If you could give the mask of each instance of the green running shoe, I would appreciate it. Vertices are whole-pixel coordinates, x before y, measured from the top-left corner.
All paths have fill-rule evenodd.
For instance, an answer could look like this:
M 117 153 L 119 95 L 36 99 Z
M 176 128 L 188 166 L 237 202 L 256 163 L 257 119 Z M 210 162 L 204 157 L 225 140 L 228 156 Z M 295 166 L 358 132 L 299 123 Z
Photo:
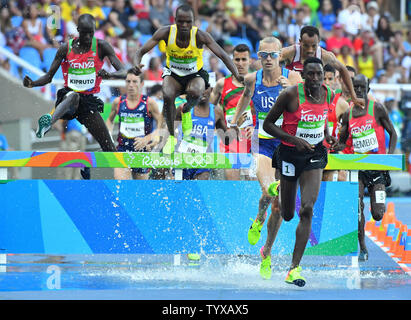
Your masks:
M 302 269 L 301 266 L 299 266 L 289 271 L 285 280 L 285 282 L 290 284 L 294 284 L 300 287 L 302 287 L 305 285 L 306 281 L 300 274 Z
M 263 222 L 262 224 L 258 219 L 254 220 L 251 218 L 250 217 L 251 222 L 252 220 L 253 222 L 248 232 L 248 240 L 251 245 L 255 245 L 259 240 L 261 235 L 261 230 L 263 226 Z
M 264 256 L 263 252 L 264 248 L 264 245 L 260 250 L 262 261 L 260 265 L 260 274 L 263 279 L 267 280 L 271 279 L 271 256 Z
M 267 191 L 269 195 L 275 197 L 273 196 L 278 196 L 279 192 L 279 188 L 280 182 L 278 179 L 278 181 L 274 181 L 274 182 L 270 184 Z
M 193 127 L 191 112 L 191 110 L 185 113 L 182 112 L 181 117 L 182 115 L 182 128 L 183 134 L 184 136 L 188 136 L 191 134 Z
M 170 135 L 167 140 L 166 144 L 164 145 L 163 150 L 162 150 L 164 154 L 170 154 L 174 153 L 175 146 L 177 142 L 177 139 L 173 136 Z
M 191 253 L 187 254 L 188 259 L 193 261 L 197 261 L 200 260 L 200 254 L 194 253 Z
M 41 116 L 38 121 L 38 128 L 36 132 L 37 139 L 38 138 L 43 138 L 45 134 L 49 131 L 51 127 L 51 123 L 52 117 L 50 114 L 45 114 Z

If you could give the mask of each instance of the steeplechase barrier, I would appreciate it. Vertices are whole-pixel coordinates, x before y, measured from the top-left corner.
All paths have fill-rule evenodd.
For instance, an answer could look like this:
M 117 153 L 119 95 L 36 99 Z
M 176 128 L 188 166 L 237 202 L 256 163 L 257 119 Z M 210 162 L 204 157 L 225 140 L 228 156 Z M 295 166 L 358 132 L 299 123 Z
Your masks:
M 250 154 L 175 154 L 167 156 L 159 153 L 1 151 L 0 155 L 0 192 L 2 199 L 0 222 L 3 231 L 0 235 L 0 247 L 10 253 L 62 254 L 137 253 L 171 254 L 182 253 L 233 254 L 257 254 L 259 250 L 248 244 L 247 233 L 251 218 L 255 218 L 261 193 L 258 181 L 236 181 L 214 180 L 203 181 L 163 180 L 7 180 L 7 167 L 76 167 L 105 168 L 174 168 L 178 171 L 188 168 L 229 169 L 243 169 L 252 167 L 253 159 Z M 326 170 L 351 170 L 350 181 L 338 182 L 322 182 L 319 196 L 315 205 L 311 233 L 305 254 L 314 255 L 348 255 L 357 253 L 358 183 L 355 170 L 405 170 L 404 155 L 338 155 L 330 155 Z M 294 246 L 295 230 L 299 220 L 298 216 L 289 222 L 283 222 L 273 248 L 273 254 L 290 254 Z M 297 216 L 300 206 L 300 195 L 298 191 L 296 207 Z M 264 227 L 259 244 L 264 244 L 266 232 Z

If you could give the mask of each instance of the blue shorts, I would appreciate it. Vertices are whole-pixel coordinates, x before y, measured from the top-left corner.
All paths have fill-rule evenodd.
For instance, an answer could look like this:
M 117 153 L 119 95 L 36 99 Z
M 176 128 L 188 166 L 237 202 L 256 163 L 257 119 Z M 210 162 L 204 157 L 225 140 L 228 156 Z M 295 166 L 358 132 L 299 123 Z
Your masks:
M 212 170 L 208 169 L 198 169 L 195 168 L 191 169 L 183 169 L 183 180 L 194 180 L 196 176 L 204 172 L 209 172 Z
M 135 152 L 134 147 L 132 146 L 118 145 L 117 147 L 117 151 L 120 152 Z M 149 168 L 131 168 L 133 173 L 140 174 L 145 174 L 150 172 L 152 170 Z
M 253 154 L 260 154 L 268 157 L 272 159 L 274 152 L 281 142 L 279 139 L 272 139 L 254 138 L 252 142 L 252 145 L 251 150 Z

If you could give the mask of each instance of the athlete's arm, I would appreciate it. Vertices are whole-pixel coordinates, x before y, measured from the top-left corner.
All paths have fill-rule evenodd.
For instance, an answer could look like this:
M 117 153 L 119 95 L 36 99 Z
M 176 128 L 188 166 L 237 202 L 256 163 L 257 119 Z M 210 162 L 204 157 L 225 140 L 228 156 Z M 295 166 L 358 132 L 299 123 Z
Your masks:
M 104 79 L 114 78 L 117 79 L 125 79 L 127 71 L 115 53 L 114 48 L 107 41 L 103 40 L 98 40 L 99 52 L 101 52 L 101 60 L 103 60 L 107 56 L 109 60 L 112 65 L 117 71 L 110 73 L 109 73 L 103 69 L 100 70 L 98 74 L 100 76 Z
M 68 47 L 68 43 L 64 43 L 66 44 L 61 45 L 58 50 L 52 63 L 48 71 L 42 76 L 35 81 L 32 80 L 29 76 L 25 76 L 23 80 L 23 85 L 26 87 L 30 88 L 39 86 L 43 86 L 49 83 L 51 83 L 54 76 L 61 64 L 63 60 L 64 59 L 65 59 Z
M 225 78 L 220 78 L 216 83 L 210 95 L 209 102 L 216 106 L 219 105 L 219 104 L 221 97 L 224 84 Z
M 376 120 L 382 125 L 389 135 L 390 136 L 389 143 L 388 154 L 393 154 L 395 150 L 397 142 L 397 134 L 391 121 L 385 107 L 381 104 L 377 102 L 375 102 L 375 106 Z
M 349 136 L 349 110 L 347 109 L 343 114 L 341 117 L 341 127 L 339 133 L 339 139 L 338 143 L 333 149 L 336 151 L 341 151 L 345 149 L 347 140 Z
M 250 106 L 251 99 L 254 93 L 254 90 L 256 78 L 256 72 L 254 72 L 254 73 L 246 75 L 244 81 L 245 86 L 242 95 L 239 100 L 237 105 L 236 110 L 231 122 L 231 125 L 236 126 L 240 116 L 241 116 L 246 109 L 249 104 Z
M 348 110 L 349 106 L 348 102 L 341 96 L 340 96 L 337 102 L 336 107 L 336 114 L 337 120 L 340 120 L 343 114 Z
M 114 121 L 114 120 L 118 112 L 118 107 L 120 99 L 120 97 L 116 97 L 118 98 L 115 98 L 113 102 L 112 101 L 111 109 L 110 113 L 106 121 L 106 125 L 111 135 L 113 131 Z
M 155 47 L 162 40 L 166 41 L 167 43 L 170 27 L 171 26 L 164 26 L 156 31 L 150 39 L 139 49 L 137 51 L 135 55 L 134 62 L 135 67 L 139 69 L 141 73 L 141 71 L 143 65 L 141 65 L 141 60 L 144 55 Z
M 322 50 L 322 58 L 324 65 L 328 64 L 332 65 L 335 69 L 339 71 L 341 77 L 344 83 L 348 89 L 350 93 L 350 95 L 354 104 L 364 107 L 365 103 L 363 99 L 358 99 L 355 93 L 353 86 L 351 77 L 347 69 L 335 56 L 332 52 L 326 50 Z
M 197 30 L 197 42 L 199 46 L 205 45 L 219 58 L 220 58 L 232 74 L 239 82 L 243 83 L 244 77 L 240 75 L 234 63 L 228 54 L 221 48 L 210 34 L 201 30 Z
M 295 47 L 293 44 L 292 46 L 286 47 L 281 49 L 280 57 L 279 60 L 280 64 L 283 63 L 286 65 L 290 64 L 291 63 L 293 58 L 294 58 L 295 52 Z

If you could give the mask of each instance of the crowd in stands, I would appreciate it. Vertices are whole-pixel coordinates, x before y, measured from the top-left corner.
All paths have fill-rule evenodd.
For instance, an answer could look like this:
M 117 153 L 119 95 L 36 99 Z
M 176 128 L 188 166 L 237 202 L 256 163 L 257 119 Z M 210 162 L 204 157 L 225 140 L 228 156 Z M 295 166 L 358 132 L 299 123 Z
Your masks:
M 298 42 L 301 28 L 306 25 L 314 25 L 320 29 L 322 47 L 333 52 L 343 64 L 354 66 L 358 72 L 367 76 L 372 83 L 400 84 L 410 82 L 411 70 L 411 31 L 403 27 L 392 27 L 398 24 L 390 10 L 388 0 L 188 0 L 196 12 L 196 25 L 209 33 L 230 54 L 235 45 L 242 41 L 252 48 L 252 71 L 259 68 L 256 52 L 260 40 L 264 37 L 273 35 L 279 38 L 285 47 Z M 19 55 L 23 48 L 30 47 L 38 51 L 41 69 L 46 70 L 51 62 L 49 58 L 50 52 L 54 53 L 59 44 L 77 35 L 76 23 L 80 14 L 91 13 L 97 19 L 97 28 L 95 36 L 111 43 L 121 61 L 128 67 L 132 66 L 132 59 L 135 52 L 159 27 L 173 23 L 175 9 L 181 4 L 181 0 L 43 0 L 36 1 L 24 0 L 0 0 L 0 45 Z M 375 97 L 383 103 L 389 104 L 403 143 L 399 150 L 410 151 L 411 127 L 411 105 L 410 91 L 401 97 L 396 96 L 396 92 L 374 92 Z M 157 48 L 144 56 L 142 63 L 145 65 L 144 76 L 147 80 L 161 81 L 162 67 L 164 63 L 164 53 Z M 219 59 L 205 49 L 205 69 L 216 74 L 217 79 L 226 75 L 228 71 Z M 0 66 L 21 77 L 13 68 L 11 61 L 0 55 Z M 114 99 L 113 92 L 109 92 L 105 98 L 107 102 Z

